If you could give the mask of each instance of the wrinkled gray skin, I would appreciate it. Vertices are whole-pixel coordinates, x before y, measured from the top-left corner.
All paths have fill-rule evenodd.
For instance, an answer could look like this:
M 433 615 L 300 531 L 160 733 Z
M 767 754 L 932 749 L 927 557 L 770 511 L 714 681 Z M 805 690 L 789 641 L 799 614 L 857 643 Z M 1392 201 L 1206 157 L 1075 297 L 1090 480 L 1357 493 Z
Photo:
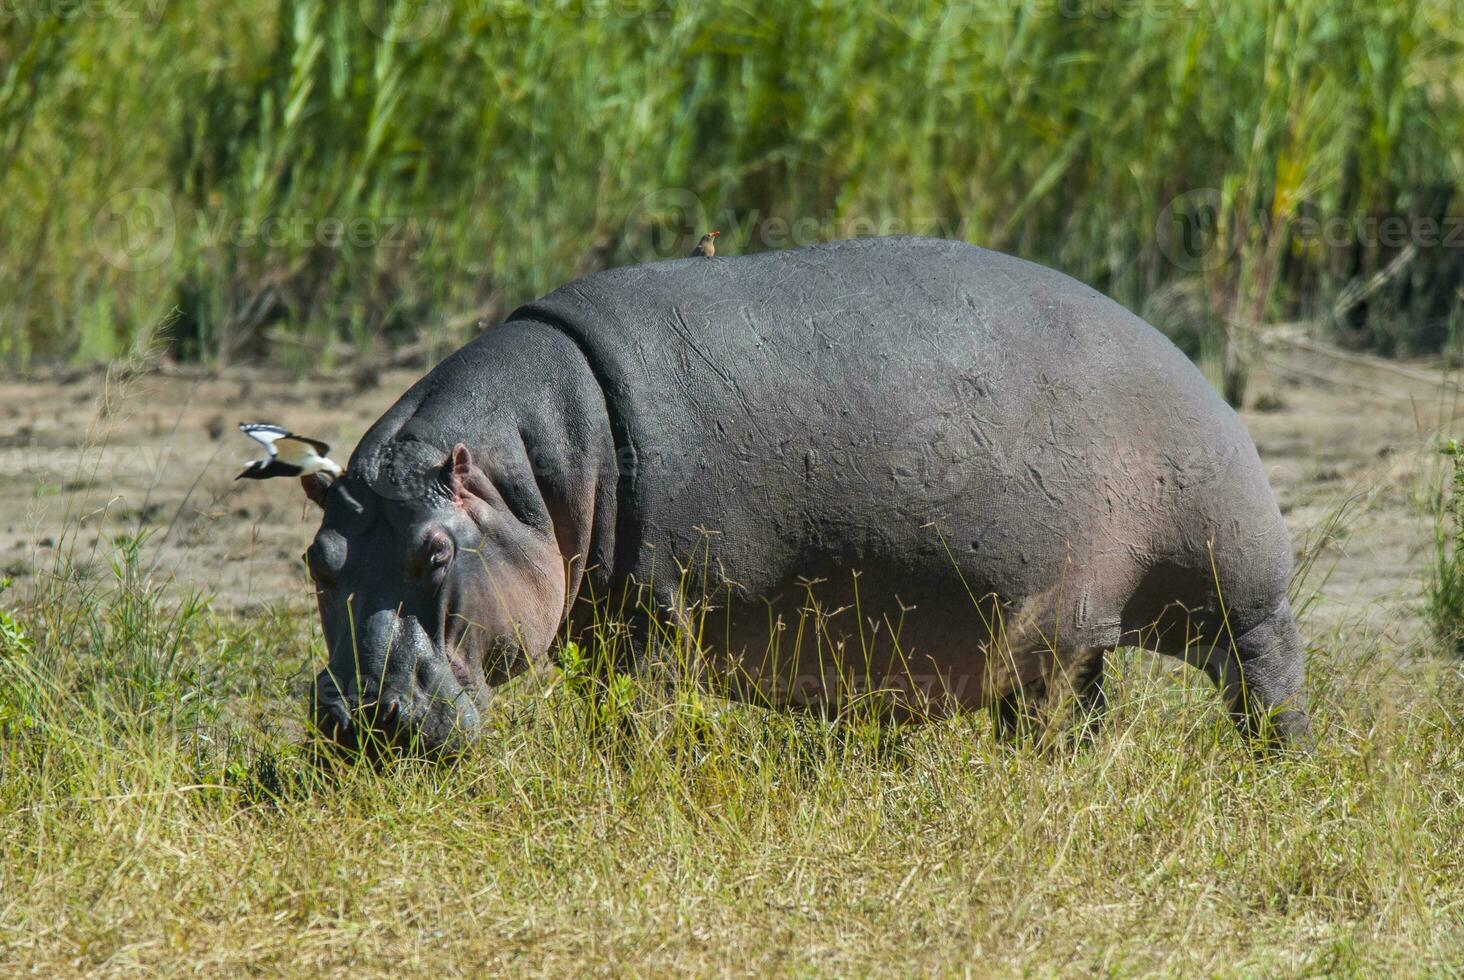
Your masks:
M 493 688 L 549 654 L 555 642 L 613 608 L 643 631 L 651 615 L 700 632 L 706 675 L 726 693 L 772 705 L 838 710 L 875 688 L 895 713 L 927 715 L 994 705 L 1004 727 L 1019 723 L 1063 683 L 1083 707 L 1101 707 L 1103 653 L 1134 644 L 1188 660 L 1211 674 L 1245 732 L 1299 742 L 1308 726 L 1301 690 L 1303 650 L 1286 596 L 1291 545 L 1253 445 L 1239 420 L 1188 360 L 1151 326 L 1080 282 L 1015 258 L 952 242 L 906 238 L 860 240 L 752 256 L 687 259 L 606 271 L 566 285 L 473 340 L 418 382 L 366 434 L 336 485 L 305 481 L 325 514 L 309 556 L 332 660 L 317 682 L 316 716 L 323 729 L 350 746 L 364 723 L 430 750 L 470 737 Z

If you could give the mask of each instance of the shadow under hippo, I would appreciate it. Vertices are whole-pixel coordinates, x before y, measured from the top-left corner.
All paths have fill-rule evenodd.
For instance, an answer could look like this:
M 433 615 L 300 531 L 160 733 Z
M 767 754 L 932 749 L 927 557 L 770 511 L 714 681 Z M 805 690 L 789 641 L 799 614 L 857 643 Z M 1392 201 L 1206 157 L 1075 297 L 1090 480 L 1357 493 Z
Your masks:
M 324 732 L 351 746 L 364 726 L 431 751 L 470 739 L 493 688 L 552 654 L 557 639 L 581 635 L 596 618 L 615 614 L 642 638 L 654 619 L 696 632 L 700 668 L 720 692 L 770 705 L 836 711 L 877 691 L 893 713 L 924 716 L 992 706 L 1007 729 L 1032 717 L 1059 688 L 1090 709 L 1101 707 L 1104 654 L 1132 644 L 1184 659 L 1210 674 L 1246 734 L 1295 744 L 1306 739 L 1302 644 L 1285 595 L 1291 569 L 1290 541 L 1250 437 L 1198 370 L 1158 331 L 1093 289 L 1055 271 L 963 243 L 883 237 L 742 257 L 696 258 L 609 270 L 568 284 L 490 328 L 423 377 L 363 437 L 342 479 L 304 481 L 325 516 L 308 554 L 331 660 L 316 682 L 315 713 Z

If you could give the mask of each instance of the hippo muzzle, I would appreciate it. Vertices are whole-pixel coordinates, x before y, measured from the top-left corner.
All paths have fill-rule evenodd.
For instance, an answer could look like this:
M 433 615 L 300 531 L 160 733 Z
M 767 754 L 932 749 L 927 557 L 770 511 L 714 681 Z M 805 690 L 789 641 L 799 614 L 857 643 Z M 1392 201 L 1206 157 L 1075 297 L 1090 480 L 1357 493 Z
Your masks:
M 364 748 L 375 739 L 381 747 L 390 746 L 431 753 L 464 745 L 481 722 L 481 706 L 467 675 L 453 666 L 415 615 L 397 616 L 393 610 L 382 610 L 369 617 L 354 646 L 347 640 L 339 651 L 332 651 L 331 666 L 316 677 L 313 701 L 315 723 L 321 732 L 344 748 Z

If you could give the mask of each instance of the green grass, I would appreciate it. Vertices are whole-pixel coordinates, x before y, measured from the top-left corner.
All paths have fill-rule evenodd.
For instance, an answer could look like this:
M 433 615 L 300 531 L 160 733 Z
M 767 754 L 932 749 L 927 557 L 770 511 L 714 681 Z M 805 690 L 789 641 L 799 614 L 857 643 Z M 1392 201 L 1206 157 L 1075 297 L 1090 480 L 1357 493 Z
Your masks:
M 1022 254 L 1069 271 L 1184 337 L 1223 321 L 1330 316 L 1336 296 L 1384 271 L 1401 250 L 1366 229 L 1387 217 L 1410 223 L 1459 214 L 1464 172 L 1464 23 L 1455 0 L 1156 0 L 1139 3 L 990 0 L 952 5 L 943 22 L 925 0 L 779 2 L 378 0 L 274 0 L 74 4 L 19 1 L 0 23 L 0 356 L 21 364 L 57 356 L 99 361 L 166 341 L 176 355 L 228 362 L 262 355 L 302 365 L 423 338 L 428 358 L 525 299 L 600 266 L 684 254 L 706 226 L 720 227 L 724 254 L 879 232 L 939 233 Z M 1345 339 L 1392 351 L 1435 350 L 1458 332 L 1464 250 L 1433 244 L 1386 278 L 1336 327 Z M 1297 231 L 1300 219 L 1342 222 L 1331 241 Z M 1206 251 L 1173 257 L 1185 220 Z
M 523 680 L 497 701 L 484 738 L 458 763 L 314 766 L 299 699 L 319 652 L 310 616 L 232 619 L 144 574 L 147 542 L 123 540 L 107 576 L 63 565 L 9 605 L 0 669 L 0 972 L 48 974 L 171 971 L 369 974 L 393 972 L 852 973 L 1362 975 L 1458 972 L 1464 947 L 1464 679 L 1455 660 L 1386 646 L 1371 629 L 1317 636 L 1308 674 L 1319 745 L 1311 758 L 1261 763 L 1239 742 L 1209 685 L 1196 673 L 1133 651 L 1117 656 L 1113 716 L 1092 748 L 1042 751 L 997 742 L 984 715 L 910 729 L 828 725 L 656 686 L 598 702 L 586 697 L 589 650 L 568 658 L 569 669 Z
M 1439 488 L 1436 498 L 1431 501 L 1434 518 L 1435 549 L 1424 599 L 1424 612 L 1439 641 L 1456 652 L 1464 653 L 1464 450 L 1456 440 L 1450 440 L 1439 452 L 1448 460 L 1449 486 Z

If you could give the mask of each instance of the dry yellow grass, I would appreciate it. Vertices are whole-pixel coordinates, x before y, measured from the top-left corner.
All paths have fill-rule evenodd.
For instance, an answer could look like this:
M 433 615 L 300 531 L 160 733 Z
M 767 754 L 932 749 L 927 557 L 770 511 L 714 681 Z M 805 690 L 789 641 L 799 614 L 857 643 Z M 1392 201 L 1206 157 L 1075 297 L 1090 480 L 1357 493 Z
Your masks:
M 1464 969 L 1464 674 L 1457 660 L 1388 648 L 1363 629 L 1318 637 L 1309 680 L 1319 738 L 1313 758 L 1259 763 L 1240 744 L 1206 680 L 1140 652 L 1117 656 L 1114 714 L 1092 748 L 1048 753 L 997 743 L 984 717 L 901 731 L 824 724 L 675 693 L 641 693 L 616 725 L 592 730 L 582 698 L 555 672 L 515 686 L 500 702 L 487 737 L 456 765 L 401 763 L 318 774 L 308 763 L 293 689 L 308 668 L 309 622 L 281 616 L 262 624 L 173 603 L 142 577 L 124 547 L 112 585 L 64 572 L 24 602 L 0 664 L 0 972 L 52 975 L 175 972 L 329 975 L 508 973 L 947 974 L 1446 974 Z

